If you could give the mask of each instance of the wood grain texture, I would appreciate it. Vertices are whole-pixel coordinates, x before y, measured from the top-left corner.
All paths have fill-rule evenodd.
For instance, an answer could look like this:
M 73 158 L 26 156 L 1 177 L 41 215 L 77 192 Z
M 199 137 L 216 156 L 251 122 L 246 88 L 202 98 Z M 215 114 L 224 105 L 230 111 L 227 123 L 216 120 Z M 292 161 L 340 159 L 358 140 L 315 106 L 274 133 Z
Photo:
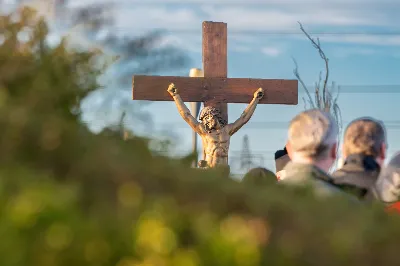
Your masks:
M 195 77 L 158 76 L 157 76 L 134 76 L 133 81 L 133 100 L 163 101 L 172 101 L 173 99 L 166 90 L 171 82 L 176 85 L 182 98 L 186 102 L 211 102 L 232 103 L 248 103 L 252 100 L 254 92 L 260 87 L 265 90 L 265 97 L 261 99 L 260 104 L 276 104 L 297 105 L 298 101 L 298 80 L 258 79 L 241 78 Z
M 202 25 L 202 57 L 204 73 L 204 78 L 214 78 L 212 77 L 227 78 L 227 24 L 222 22 L 217 22 L 205 21 Z M 221 102 L 217 100 L 212 97 L 208 97 L 204 102 L 204 106 L 212 106 L 218 108 L 221 112 L 222 117 L 228 122 L 228 107 L 226 102 Z M 207 94 L 210 95 L 209 91 Z

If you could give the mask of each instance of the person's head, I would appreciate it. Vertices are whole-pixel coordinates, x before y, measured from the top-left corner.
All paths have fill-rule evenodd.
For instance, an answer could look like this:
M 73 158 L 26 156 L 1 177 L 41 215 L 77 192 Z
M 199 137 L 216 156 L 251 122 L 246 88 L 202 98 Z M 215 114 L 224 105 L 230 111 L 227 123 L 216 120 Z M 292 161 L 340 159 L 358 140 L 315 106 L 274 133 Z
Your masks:
M 247 173 L 246 174 L 242 180 L 242 183 L 250 185 L 259 186 L 267 185 L 273 183 L 277 182 L 277 179 L 274 173 L 268 169 L 259 167 L 260 168 L 254 168 L 252 169 Z
M 329 170 L 335 161 L 337 156 L 336 152 L 338 133 L 338 127 L 334 118 L 328 113 L 318 109 L 311 109 L 298 114 L 290 123 L 288 133 L 288 139 L 287 148 L 290 159 L 295 163 L 303 163 L 312 164 L 320 168 L 325 171 Z
M 220 110 L 214 107 L 208 106 L 202 109 L 199 116 L 199 119 L 208 131 L 212 131 L 213 130 L 221 128 L 219 127 L 224 127 L 227 123 L 222 117 Z
M 380 199 L 385 202 L 388 203 L 394 202 L 399 200 L 400 194 L 400 151 L 394 155 L 386 166 L 382 168 L 378 179 L 376 185 L 376 189 Z
M 378 164 L 383 165 L 386 156 L 387 142 L 386 131 L 383 123 L 379 121 L 369 117 L 365 117 L 363 118 L 359 118 L 351 122 L 347 127 L 345 131 L 342 149 L 342 155 L 344 159 L 348 156 L 354 154 L 361 154 L 366 156 L 370 156 L 374 157 Z

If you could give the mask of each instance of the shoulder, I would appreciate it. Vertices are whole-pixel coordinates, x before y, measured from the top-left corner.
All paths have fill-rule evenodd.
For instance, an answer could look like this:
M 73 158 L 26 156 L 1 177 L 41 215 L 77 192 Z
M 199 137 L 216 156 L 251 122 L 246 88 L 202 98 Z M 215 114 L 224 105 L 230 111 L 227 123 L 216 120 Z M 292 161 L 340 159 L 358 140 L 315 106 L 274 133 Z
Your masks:
M 234 128 L 234 125 L 232 124 L 226 124 L 221 130 L 225 133 L 229 134 Z
M 336 171 L 332 174 L 333 179 L 335 184 L 342 185 L 348 185 L 366 189 L 370 187 L 375 184 L 378 179 L 379 173 L 379 171 L 350 171 L 347 169 L 342 168 Z
M 342 196 L 350 200 L 357 202 L 359 202 L 359 200 L 357 196 L 352 193 L 348 193 L 344 191 L 339 187 L 329 182 L 322 180 L 321 180 L 315 179 L 317 180 L 314 180 L 316 194 L 320 196 L 333 196 L 337 195 L 338 196 Z
M 207 134 L 207 131 L 202 123 L 198 122 L 198 124 L 196 126 L 198 131 L 197 133 L 202 135 Z

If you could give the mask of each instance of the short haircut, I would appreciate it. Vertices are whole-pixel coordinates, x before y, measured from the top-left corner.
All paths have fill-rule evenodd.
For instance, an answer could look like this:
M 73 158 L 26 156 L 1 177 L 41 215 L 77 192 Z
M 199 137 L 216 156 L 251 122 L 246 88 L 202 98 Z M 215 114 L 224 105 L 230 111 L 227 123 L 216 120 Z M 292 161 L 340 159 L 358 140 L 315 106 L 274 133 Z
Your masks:
M 344 134 L 344 139 L 342 148 L 344 152 L 347 156 L 353 154 L 361 154 L 376 157 L 380 155 L 381 151 L 382 144 L 387 145 L 386 135 L 386 131 L 384 126 L 382 122 L 374 119 L 370 117 L 363 117 L 355 120 L 350 123 L 347 127 Z
M 250 170 L 244 177 L 242 181 L 242 183 L 256 186 L 260 186 L 272 184 L 277 182 L 277 178 L 275 174 L 271 171 L 265 168 L 258 167 Z
M 301 153 L 302 155 L 312 159 L 323 159 L 327 156 L 331 147 L 338 142 L 338 125 L 332 115 L 327 112 L 317 109 L 312 109 L 302 112 L 295 117 L 294 117 L 290 123 L 288 134 L 288 139 L 291 145 L 291 150 L 294 152 Z

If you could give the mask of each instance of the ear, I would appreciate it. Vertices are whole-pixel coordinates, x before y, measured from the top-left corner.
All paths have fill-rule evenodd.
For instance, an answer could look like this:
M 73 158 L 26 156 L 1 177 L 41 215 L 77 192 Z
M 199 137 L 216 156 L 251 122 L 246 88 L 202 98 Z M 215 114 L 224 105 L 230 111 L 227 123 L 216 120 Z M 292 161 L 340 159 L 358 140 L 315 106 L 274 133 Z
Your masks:
M 337 143 L 336 143 L 332 145 L 330 152 L 330 157 L 334 160 L 336 160 L 337 156 Z
M 281 171 L 278 171 L 276 174 L 276 175 L 278 182 L 281 178 Z
M 347 156 L 347 155 L 345 151 L 344 147 L 342 144 L 341 157 L 345 160 Z
M 277 181 L 283 180 L 285 177 L 285 170 L 282 170 L 276 173 Z
M 380 153 L 379 157 L 383 162 L 386 158 L 386 155 L 387 147 L 385 143 L 382 143 L 381 147 L 380 148 Z
M 292 152 L 291 145 L 289 141 L 287 141 L 286 145 L 286 149 L 289 157 L 292 161 Z

